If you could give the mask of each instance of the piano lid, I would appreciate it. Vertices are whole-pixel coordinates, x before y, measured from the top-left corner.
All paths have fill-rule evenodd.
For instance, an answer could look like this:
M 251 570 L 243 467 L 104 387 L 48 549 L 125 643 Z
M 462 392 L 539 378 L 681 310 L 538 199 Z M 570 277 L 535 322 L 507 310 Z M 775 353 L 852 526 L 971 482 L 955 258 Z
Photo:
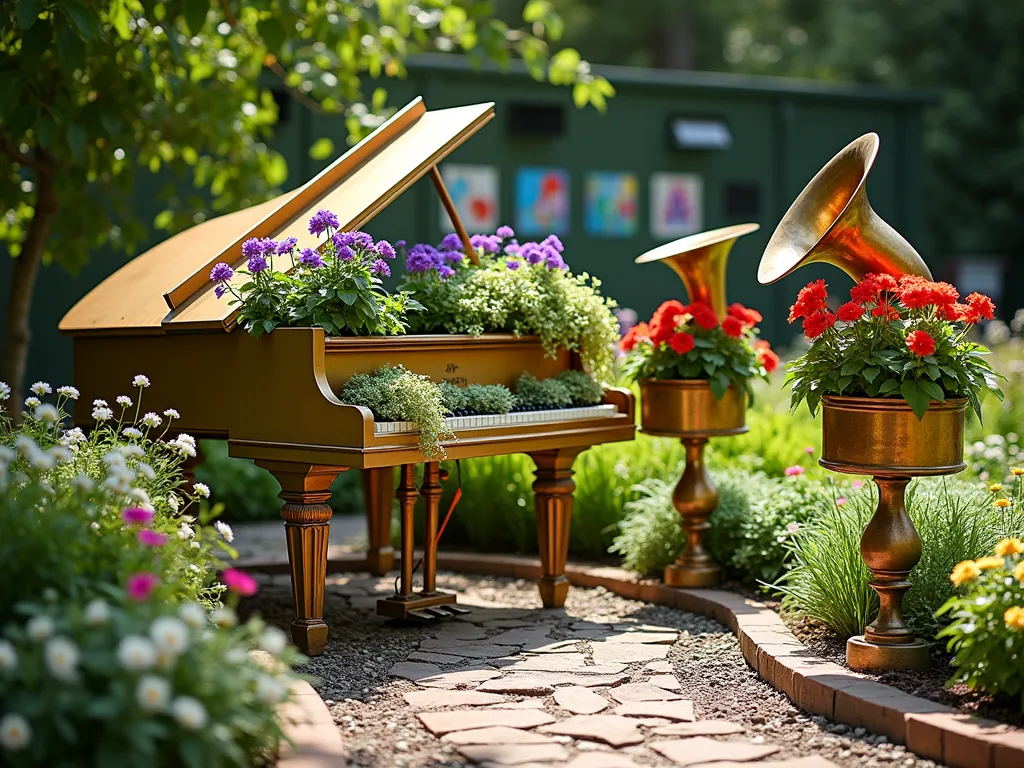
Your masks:
M 493 102 L 428 112 L 419 97 L 309 182 L 266 203 L 212 219 L 174 236 L 129 262 L 81 299 L 63 318 L 58 329 L 68 335 L 121 334 L 146 334 L 207 329 L 232 330 L 236 311 L 214 295 L 208 272 L 220 260 L 237 267 L 242 263 L 241 244 L 250 237 L 297 238 L 299 248 L 319 246 L 320 239 L 308 233 L 308 218 L 323 207 L 337 213 L 343 231 L 361 227 L 465 141 L 493 117 Z

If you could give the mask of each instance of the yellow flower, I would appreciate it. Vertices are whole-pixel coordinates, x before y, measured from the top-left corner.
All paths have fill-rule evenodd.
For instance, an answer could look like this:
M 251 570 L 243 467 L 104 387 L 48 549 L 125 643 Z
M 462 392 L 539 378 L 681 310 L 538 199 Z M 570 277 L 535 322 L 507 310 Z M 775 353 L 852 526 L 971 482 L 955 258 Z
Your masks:
M 1013 571 L 1013 577 L 1019 581 L 1024 582 L 1024 561 L 1016 565 Z
M 954 568 L 951 574 L 950 579 L 955 586 L 959 586 L 966 582 L 974 579 L 981 573 L 980 569 L 974 561 L 966 560 L 957 564 Z
M 1024 553 L 1024 541 L 1015 537 L 1013 538 L 1005 538 L 998 542 L 994 550 L 996 555 L 1005 556 L 1020 554 Z
M 1024 468 L 1020 467 L 1011 467 L 1011 473 L 1015 476 L 1024 476 Z
M 1006 498 L 1000 498 L 995 500 L 994 505 L 998 508 L 1007 508 L 1011 506 L 1011 501 Z
M 998 493 L 1003 491 L 1003 484 L 995 483 L 989 486 L 989 491 L 992 493 Z
M 1016 606 L 1012 606 L 1005 611 L 1004 616 L 1004 622 L 1009 628 L 1019 630 L 1024 630 L 1024 607 Z
M 1005 565 L 1005 561 L 1003 557 L 991 556 L 989 557 L 980 558 L 975 561 L 975 563 L 980 570 L 986 570 L 1003 567 Z

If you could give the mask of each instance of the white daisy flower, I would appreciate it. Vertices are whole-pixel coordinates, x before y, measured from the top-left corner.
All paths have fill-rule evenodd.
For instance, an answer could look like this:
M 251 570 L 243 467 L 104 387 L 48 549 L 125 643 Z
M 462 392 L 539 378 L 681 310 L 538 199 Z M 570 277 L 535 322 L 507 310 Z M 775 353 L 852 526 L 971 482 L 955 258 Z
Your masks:
M 259 643 L 260 648 L 274 656 L 280 656 L 285 650 L 287 643 L 287 639 L 284 633 L 275 627 L 267 627 L 261 635 Z
M 158 427 L 162 422 L 162 418 L 157 414 L 153 412 L 148 412 L 141 418 L 141 423 L 150 428 Z
M 166 708 L 171 697 L 171 687 L 169 682 L 164 678 L 153 675 L 144 675 L 139 679 L 136 689 L 136 702 L 143 711 L 149 713 L 163 712 Z
M 49 448 L 49 455 L 54 458 L 57 463 L 66 463 L 72 461 L 74 455 L 70 449 L 63 445 L 57 445 Z
M 95 399 L 92 404 L 94 408 L 107 407 L 108 405 L 107 401 L 100 399 Z
M 111 618 L 111 610 L 109 604 L 100 599 L 95 599 L 86 605 L 84 616 L 86 623 L 91 626 L 95 627 L 103 624 Z
M 136 635 L 127 635 L 121 641 L 117 650 L 117 658 L 122 667 L 129 671 L 139 671 L 151 668 L 156 660 L 156 648 L 150 640 L 144 637 Z
M 178 613 L 181 619 L 192 629 L 200 629 L 206 626 L 208 622 L 208 616 L 204 607 L 197 603 L 185 603 L 179 607 Z
M 17 455 L 15 451 L 5 446 L 0 446 L 0 462 L 9 463 L 15 459 Z
M 75 680 L 78 662 L 80 656 L 78 647 L 70 639 L 58 636 L 51 639 L 47 642 L 44 654 L 47 668 L 51 676 L 61 681 L 70 682 Z
M 145 490 L 141 488 L 131 488 L 127 496 L 132 500 L 140 502 L 143 504 L 150 504 L 150 498 Z
M 218 520 L 214 524 L 214 526 L 224 539 L 228 543 L 232 542 L 234 537 L 233 531 L 230 525 Z
M 11 389 L 9 385 L 5 382 L 0 381 L 0 401 L 6 400 L 10 397 Z
M 199 730 L 207 724 L 207 713 L 202 703 L 193 697 L 182 696 L 175 699 L 171 705 L 171 712 L 180 725 L 184 728 L 191 730 Z
M 0 745 L 7 751 L 13 752 L 23 749 L 31 743 L 32 732 L 28 721 L 20 714 L 12 712 L 4 715 L 0 720 Z
M 32 617 L 26 624 L 26 631 L 29 637 L 36 642 L 40 642 L 46 639 L 52 635 L 54 630 L 54 623 L 50 617 L 43 615 Z
M 178 450 L 183 456 L 191 458 L 196 457 L 197 453 L 194 446 L 184 441 L 180 437 L 168 443 L 168 445 Z
M 108 407 L 101 406 L 94 408 L 92 415 L 93 419 L 99 422 L 107 421 L 113 418 L 113 411 Z
M 175 512 L 179 511 L 180 505 L 180 499 L 174 494 L 172 493 L 167 495 L 167 503 L 170 508 Z
M 61 443 L 65 445 L 70 446 L 86 441 L 86 437 L 83 431 L 77 427 L 65 431 L 61 438 Z
M 193 549 L 200 549 L 201 545 L 198 541 L 191 541 L 189 546 Z
M 38 397 L 30 396 L 24 400 L 24 405 L 28 408 L 34 409 L 40 406 L 41 402 Z
M 14 647 L 9 641 L 0 639 L 0 671 L 9 671 L 15 669 L 18 663 L 18 657 Z
M 182 523 L 177 532 L 178 538 L 183 541 L 187 541 L 193 539 L 195 535 L 194 529 L 186 523 Z
M 138 439 L 143 437 L 143 432 L 137 428 L 133 427 L 126 427 L 121 431 L 125 436 L 134 439 Z
M 72 386 L 62 386 L 57 389 L 57 394 L 72 400 L 76 400 L 80 397 L 80 393 L 78 389 Z
M 210 498 L 210 491 L 209 486 L 203 483 L 195 483 L 192 488 L 193 492 L 198 496 L 204 498 Z
M 154 620 L 150 627 L 149 634 L 158 650 L 173 654 L 181 654 L 187 648 L 189 640 L 188 626 L 180 619 L 172 616 L 163 616 Z
M 145 451 L 140 445 L 133 444 L 122 445 L 120 451 L 124 457 L 133 458 L 140 458 L 145 455 Z
M 180 418 L 180 414 L 177 410 L 172 408 L 168 408 L 163 412 L 164 416 L 168 417 L 170 419 L 176 419 Z
M 120 475 L 113 474 L 107 477 L 102 484 L 104 488 L 118 495 L 125 495 L 131 490 L 130 480 Z
M 132 407 L 133 403 L 131 398 L 125 395 L 121 395 L 116 398 L 116 403 L 124 408 Z
M 237 624 L 237 618 L 234 612 L 230 609 L 225 607 L 215 609 L 211 614 L 210 617 L 214 624 L 223 629 L 232 627 Z
M 69 482 L 72 488 L 82 493 L 86 493 L 92 490 L 94 486 L 94 481 L 88 476 L 84 474 L 79 474 L 70 480 Z
M 134 387 L 139 388 L 145 388 L 150 386 L 150 381 L 148 377 L 144 375 L 140 374 L 134 377 L 132 382 Z
M 148 463 L 140 462 L 136 468 L 138 474 L 149 480 L 154 480 L 156 477 L 156 472 Z
M 35 395 L 41 396 L 52 393 L 51 385 L 45 382 L 37 381 L 31 385 L 30 389 Z
M 52 404 L 46 403 L 36 407 L 34 415 L 35 419 L 48 423 L 53 423 L 57 421 L 59 417 L 58 409 Z
M 276 679 L 263 674 L 258 680 L 257 685 L 257 696 L 266 704 L 272 706 L 278 703 L 284 698 L 285 692 L 285 688 L 282 683 Z

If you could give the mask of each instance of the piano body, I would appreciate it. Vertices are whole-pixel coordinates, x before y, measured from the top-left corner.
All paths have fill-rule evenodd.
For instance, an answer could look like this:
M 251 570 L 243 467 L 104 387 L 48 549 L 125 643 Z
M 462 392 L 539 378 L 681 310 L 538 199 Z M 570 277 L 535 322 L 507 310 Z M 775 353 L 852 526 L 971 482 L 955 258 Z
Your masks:
M 427 618 L 457 611 L 454 595 L 436 590 L 436 537 L 441 489 L 439 464 L 420 453 L 417 434 L 408 423 L 376 423 L 370 409 L 342 403 L 336 394 L 349 377 L 391 363 L 452 383 L 512 384 L 524 371 L 545 379 L 578 364 L 567 351 L 548 358 L 538 339 L 507 334 L 376 337 L 327 337 L 320 328 L 280 328 L 257 339 L 235 324 L 234 309 L 215 297 L 207 276 L 215 263 L 242 264 L 241 244 L 250 237 L 297 237 L 300 249 L 320 244 L 305 228 L 310 214 L 323 207 L 337 213 L 343 230 L 358 229 L 422 176 L 429 174 L 469 253 L 468 238 L 441 180 L 436 164 L 494 116 L 492 103 L 429 112 L 418 98 L 308 183 L 273 200 L 207 221 L 172 237 L 128 263 L 83 298 L 64 316 L 59 329 L 73 338 L 75 383 L 85 396 L 76 405 L 75 424 L 91 426 L 91 399 L 123 393 L 134 375 L 144 372 L 152 382 L 145 399 L 148 408 L 174 407 L 182 414 L 174 428 L 198 437 L 226 439 L 232 456 L 247 458 L 270 471 L 280 483 L 296 614 L 291 636 L 303 653 L 322 654 L 328 633 L 322 616 L 329 526 L 329 487 L 341 470 L 362 469 L 371 542 L 364 566 L 382 575 L 395 565 L 390 542 L 391 505 L 397 492 L 402 522 L 401 590 L 378 604 L 378 613 L 395 618 Z M 536 513 L 543 574 L 538 587 L 545 607 L 562 606 L 569 586 L 564 574 L 573 497 L 573 458 L 592 444 L 634 439 L 634 399 L 627 390 L 607 389 L 602 406 L 565 410 L 449 419 L 457 439 L 444 444 L 449 460 L 521 452 L 536 463 Z M 413 514 L 419 496 L 425 501 L 423 591 L 413 591 Z M 421 487 L 416 487 L 415 466 L 425 463 Z

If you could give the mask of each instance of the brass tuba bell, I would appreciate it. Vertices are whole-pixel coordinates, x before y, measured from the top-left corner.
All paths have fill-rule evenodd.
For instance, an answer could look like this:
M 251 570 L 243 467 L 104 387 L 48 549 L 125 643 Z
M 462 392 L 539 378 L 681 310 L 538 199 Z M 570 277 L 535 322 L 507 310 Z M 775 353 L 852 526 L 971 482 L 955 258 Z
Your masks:
M 849 144 L 814 176 L 787 211 L 767 244 L 758 268 L 758 281 L 763 284 L 773 283 L 787 276 L 803 265 L 818 262 L 828 263 L 840 268 L 856 281 L 871 273 L 886 273 L 898 278 L 904 275 L 917 275 L 931 279 L 931 273 L 919 254 L 903 237 L 873 211 L 866 196 L 866 180 L 878 151 L 879 137 L 874 133 L 867 133 Z
M 720 319 L 726 316 L 725 280 L 727 258 L 737 238 L 760 229 L 757 223 L 746 223 L 690 235 L 655 248 L 636 258 L 635 263 L 662 261 L 672 268 L 682 280 L 691 302 L 701 302 L 709 305 Z

